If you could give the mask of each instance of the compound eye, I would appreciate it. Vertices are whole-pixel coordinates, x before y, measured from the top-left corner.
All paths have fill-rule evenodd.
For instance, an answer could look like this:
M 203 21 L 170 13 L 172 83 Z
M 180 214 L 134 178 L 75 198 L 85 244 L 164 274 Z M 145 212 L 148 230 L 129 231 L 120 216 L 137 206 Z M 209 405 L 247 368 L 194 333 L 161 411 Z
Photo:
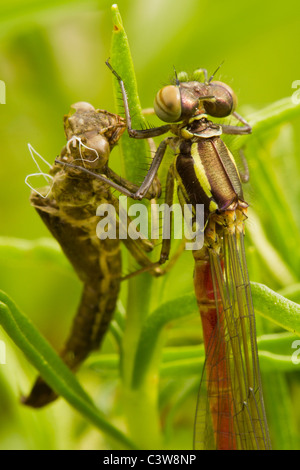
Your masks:
M 98 135 L 89 136 L 84 144 L 81 148 L 81 153 L 82 153 L 85 165 L 89 168 L 103 168 L 107 161 L 110 155 L 110 148 L 109 144 L 107 140 L 104 136 L 97 134 Z
M 231 114 L 235 109 L 237 105 L 237 99 L 235 94 L 231 88 L 227 84 L 218 81 L 214 81 L 209 84 L 209 91 L 215 98 L 215 100 L 210 102 L 208 101 L 204 103 L 205 111 L 210 115 L 216 117 L 225 117 Z
M 181 115 L 181 99 L 179 87 L 174 85 L 169 85 L 159 90 L 155 98 L 154 105 L 155 112 L 158 117 L 163 121 L 168 122 L 175 122 L 179 120 Z

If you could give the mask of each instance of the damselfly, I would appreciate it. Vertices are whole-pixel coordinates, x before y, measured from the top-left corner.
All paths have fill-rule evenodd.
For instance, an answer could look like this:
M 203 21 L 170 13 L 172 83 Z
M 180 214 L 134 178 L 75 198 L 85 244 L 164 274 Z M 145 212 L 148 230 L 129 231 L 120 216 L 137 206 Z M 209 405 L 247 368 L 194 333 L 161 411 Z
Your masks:
M 55 164 L 50 168 L 49 175 L 51 185 L 32 192 L 30 200 L 47 227 L 59 243 L 63 251 L 73 266 L 84 286 L 82 296 L 70 335 L 61 354 L 62 359 L 72 370 L 76 370 L 89 353 L 98 348 L 107 330 L 116 306 L 122 274 L 120 244 L 118 237 L 101 239 L 96 235 L 96 227 L 100 220 L 96 213 L 97 207 L 102 204 L 110 204 L 119 212 L 119 201 L 112 193 L 110 187 L 106 183 L 110 177 L 110 185 L 117 187 L 126 185 L 125 181 L 114 173 L 108 166 L 109 154 L 126 128 L 124 119 L 119 116 L 103 110 L 97 110 L 88 103 L 80 102 L 72 106 L 73 110 L 64 119 L 64 125 L 67 142 L 62 151 L 59 160 L 70 165 Z M 55 399 L 57 394 L 39 377 L 29 396 L 24 399 L 24 404 L 35 407 L 42 407 Z M 125 238 L 123 242 L 141 266 L 147 266 L 151 263 L 145 252 L 152 249 L 152 244 L 147 240 Z M 128 183 L 127 188 L 133 190 L 138 188 Z M 161 191 L 157 181 L 155 191 Z M 95 176 L 102 174 L 102 181 Z M 87 172 L 79 171 L 82 166 Z M 153 196 L 149 191 L 149 199 Z M 93 173 L 86 173 L 92 169 Z
M 123 193 L 135 199 L 143 198 L 153 182 L 168 146 L 174 150 L 175 157 L 168 171 L 166 190 L 166 202 L 171 205 L 176 181 L 181 205 L 190 204 L 195 218 L 197 204 L 203 204 L 205 218 L 204 247 L 194 252 L 195 263 L 194 278 L 195 290 L 202 321 L 206 360 L 199 394 L 195 425 L 195 449 L 270 449 L 270 440 L 263 399 L 256 340 L 255 321 L 244 248 L 244 222 L 246 218 L 248 204 L 244 199 L 240 175 L 232 154 L 220 138 L 220 134 L 249 134 L 252 127 L 235 111 L 236 97 L 230 87 L 224 83 L 213 80 L 214 75 L 208 79 L 205 69 L 198 69 L 190 78 L 184 73 L 175 76 L 174 83 L 163 88 L 157 93 L 154 104 L 155 112 L 160 119 L 171 124 L 144 130 L 132 129 L 130 113 L 124 84 L 121 78 L 107 61 L 107 64 L 120 83 L 124 103 L 127 131 L 132 138 L 141 139 L 159 136 L 169 131 L 174 135 L 164 139 L 158 147 L 150 168 L 138 191 L 123 190 Z M 235 117 L 242 125 L 219 125 L 209 120 L 208 115 L 216 118 Z M 168 256 L 169 244 L 163 244 L 162 256 L 157 264 L 163 263 Z

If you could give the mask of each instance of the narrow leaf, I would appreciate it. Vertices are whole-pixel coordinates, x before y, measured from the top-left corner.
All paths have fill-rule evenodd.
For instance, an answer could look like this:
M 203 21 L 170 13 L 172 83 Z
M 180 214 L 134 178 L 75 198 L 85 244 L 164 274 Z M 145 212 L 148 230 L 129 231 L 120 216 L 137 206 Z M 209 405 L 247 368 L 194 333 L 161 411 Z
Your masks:
M 97 409 L 90 398 L 81 386 L 74 375 L 63 362 L 49 344 L 40 334 L 34 326 L 18 308 L 15 304 L 4 292 L 0 291 L 0 322 L 7 333 L 22 351 L 28 359 L 37 369 L 45 380 L 56 392 L 67 400 L 75 409 L 81 413 L 96 426 L 111 438 L 117 441 L 126 448 L 135 448 L 128 438 L 116 428 L 108 422 L 102 414 Z
M 255 313 L 258 313 L 269 320 L 279 325 L 285 329 L 300 335 L 300 305 L 289 300 L 273 291 L 264 285 L 256 283 L 251 283 Z
M 160 334 L 165 326 L 169 324 L 172 321 L 197 312 L 197 305 L 194 293 L 186 295 L 165 303 L 155 310 L 145 321 L 141 333 L 137 350 L 133 376 L 133 387 L 138 387 L 145 373 L 154 354 L 157 344 L 159 344 Z
M 113 67 L 120 76 L 124 82 L 129 103 L 130 112 L 132 119 L 132 125 L 141 128 L 146 127 L 145 121 L 143 117 L 137 89 L 137 84 L 128 40 L 117 5 L 112 5 L 113 29 L 111 51 L 111 63 Z M 149 165 L 150 151 L 146 141 L 129 138 L 127 133 L 123 135 L 119 145 L 123 161 L 123 170 L 126 177 L 132 182 L 138 184 L 141 179 L 141 169 Z M 114 89 L 118 114 L 124 115 L 124 107 L 121 98 L 120 88 L 117 79 L 113 76 Z

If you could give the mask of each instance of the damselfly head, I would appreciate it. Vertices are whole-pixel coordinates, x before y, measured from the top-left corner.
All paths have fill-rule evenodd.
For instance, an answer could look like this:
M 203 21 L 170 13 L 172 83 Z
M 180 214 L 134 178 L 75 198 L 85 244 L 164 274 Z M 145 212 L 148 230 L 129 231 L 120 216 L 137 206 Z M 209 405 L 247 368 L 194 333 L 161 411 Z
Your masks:
M 186 76 L 181 73 L 178 74 L 177 83 L 173 85 L 168 85 L 159 90 L 155 98 L 154 105 L 155 112 L 160 119 L 166 122 L 178 122 L 187 119 L 189 119 L 195 115 L 204 113 L 214 117 L 225 117 L 231 114 L 235 110 L 237 103 L 237 99 L 235 94 L 231 88 L 225 83 L 217 81 L 209 81 L 201 82 L 196 80 L 190 81 L 186 81 Z
M 102 169 L 106 164 L 110 154 L 110 148 L 106 139 L 102 135 L 92 134 L 88 140 L 85 135 L 82 139 L 82 137 L 73 135 L 68 141 L 61 153 L 61 157 L 63 157 L 64 161 L 68 161 L 68 163 L 72 163 L 76 162 L 76 166 L 83 166 L 87 168 L 91 168 Z
M 71 111 L 64 118 L 64 126 L 67 139 L 67 144 L 60 155 L 71 163 L 76 161 L 76 164 L 88 168 L 92 168 L 101 170 L 107 163 L 111 150 L 125 129 L 125 125 L 119 116 L 100 110 L 95 109 L 91 104 L 83 102 L 78 102 L 71 106 Z

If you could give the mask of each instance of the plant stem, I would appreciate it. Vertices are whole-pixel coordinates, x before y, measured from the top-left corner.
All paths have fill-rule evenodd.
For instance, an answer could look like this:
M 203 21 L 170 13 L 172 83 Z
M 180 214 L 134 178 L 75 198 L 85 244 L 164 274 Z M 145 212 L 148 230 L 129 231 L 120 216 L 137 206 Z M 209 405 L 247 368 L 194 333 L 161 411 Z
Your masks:
M 131 279 L 128 283 L 127 318 L 123 341 L 122 373 L 124 410 L 130 436 L 134 437 L 135 441 L 140 448 L 159 448 L 160 436 L 159 416 L 157 404 L 158 390 L 158 366 L 148 367 L 143 380 L 135 390 L 132 385 L 132 381 L 137 347 L 139 341 L 143 323 L 149 312 L 153 278 L 148 274 L 144 274 Z M 144 120 L 141 111 L 133 65 L 127 37 L 117 5 L 112 5 L 113 31 L 111 53 L 112 64 L 125 82 L 131 113 L 140 128 Z M 123 160 L 124 173 L 127 179 L 134 182 L 139 180 L 139 168 L 147 163 L 147 156 L 150 156 L 146 141 L 130 139 L 126 133 L 122 138 L 119 146 Z M 115 96 L 119 95 L 119 85 L 114 77 Z M 119 113 L 123 111 L 122 107 L 118 101 L 117 109 Z
M 157 404 L 158 400 L 158 368 L 152 364 L 145 373 L 144 379 L 137 388 L 133 388 L 132 379 L 137 348 L 141 334 L 142 327 L 145 319 L 148 315 L 152 289 L 152 280 L 150 274 L 145 274 L 129 280 L 127 310 L 129 312 L 124 335 L 123 350 L 123 390 L 124 406 L 130 435 L 141 449 L 153 449 L 160 448 L 161 436 L 158 408 Z

